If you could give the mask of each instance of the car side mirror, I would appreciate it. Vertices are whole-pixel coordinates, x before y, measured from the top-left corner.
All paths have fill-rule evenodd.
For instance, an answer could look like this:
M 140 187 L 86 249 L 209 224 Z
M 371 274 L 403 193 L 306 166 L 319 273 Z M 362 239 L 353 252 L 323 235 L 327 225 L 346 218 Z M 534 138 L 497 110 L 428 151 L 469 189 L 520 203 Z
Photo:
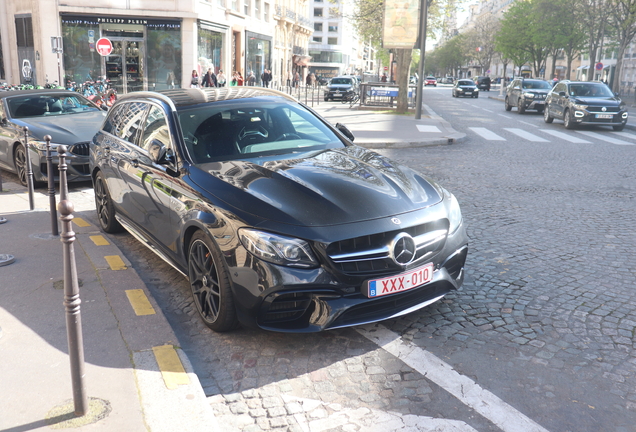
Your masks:
M 338 122 L 335 126 L 341 133 L 351 141 L 353 142 L 355 138 L 351 131 L 344 125 Z
M 562 91 L 561 90 L 558 94 L 560 95 L 558 96 L 565 97 L 567 96 L 566 92 Z

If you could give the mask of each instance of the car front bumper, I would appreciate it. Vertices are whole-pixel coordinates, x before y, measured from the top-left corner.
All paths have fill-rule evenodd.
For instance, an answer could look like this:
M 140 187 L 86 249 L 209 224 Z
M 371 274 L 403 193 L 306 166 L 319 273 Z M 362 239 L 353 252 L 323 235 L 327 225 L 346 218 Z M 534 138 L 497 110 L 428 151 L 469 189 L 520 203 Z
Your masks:
M 628 112 L 624 110 L 616 113 L 598 112 L 592 112 L 585 110 L 574 110 L 573 121 L 577 124 L 611 126 L 618 126 L 626 124 L 628 119 Z M 599 118 L 599 116 L 609 116 L 610 114 L 613 118 Z
M 73 146 L 67 146 L 71 151 L 67 151 L 65 159 L 67 167 L 67 181 L 71 182 L 80 181 L 90 181 L 89 156 L 87 155 L 71 153 Z M 34 180 L 38 182 L 48 182 L 48 167 L 46 155 L 46 151 L 40 150 L 30 145 L 29 150 Z M 59 157 L 57 151 L 53 149 L 51 152 L 51 156 L 53 168 L 54 180 L 59 182 Z

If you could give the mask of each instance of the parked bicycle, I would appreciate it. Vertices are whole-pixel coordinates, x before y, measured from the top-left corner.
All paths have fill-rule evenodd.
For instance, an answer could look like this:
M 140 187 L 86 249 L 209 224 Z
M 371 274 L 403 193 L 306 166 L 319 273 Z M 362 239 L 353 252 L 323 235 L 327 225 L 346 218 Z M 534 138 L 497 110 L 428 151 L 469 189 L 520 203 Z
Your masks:
M 354 90 L 349 90 L 342 96 L 341 103 L 345 104 L 348 103 L 350 104 L 350 107 L 359 102 L 360 98 L 360 96 L 358 92 Z

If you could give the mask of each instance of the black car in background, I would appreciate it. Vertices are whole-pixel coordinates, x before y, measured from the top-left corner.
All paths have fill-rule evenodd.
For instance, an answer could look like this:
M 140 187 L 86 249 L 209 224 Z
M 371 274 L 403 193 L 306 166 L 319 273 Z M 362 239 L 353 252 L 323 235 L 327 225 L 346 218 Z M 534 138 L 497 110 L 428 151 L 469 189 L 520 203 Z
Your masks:
M 490 91 L 491 87 L 491 78 L 486 76 L 479 76 L 474 78 L 475 82 L 477 86 L 480 90 Z
M 337 99 L 341 99 L 345 93 L 352 90 L 357 91 L 358 87 L 358 80 L 353 76 L 341 76 L 332 78 L 328 85 L 326 87 L 324 93 L 324 101 L 334 100 Z
M 377 153 L 354 145 L 352 133 L 341 124 L 334 128 L 310 109 L 284 93 L 262 88 L 232 87 L 130 93 L 120 98 L 92 142 L 90 156 L 98 217 L 103 230 L 110 233 L 124 227 L 189 279 L 196 307 L 205 325 L 216 331 L 228 331 L 240 323 L 273 331 L 310 332 L 362 324 L 404 315 L 436 301 L 462 285 L 467 251 L 467 236 L 458 202 L 452 194 L 428 178 Z
M 469 79 L 458 79 L 454 84 L 452 90 L 452 97 L 459 97 L 463 96 L 468 97 L 478 98 L 479 94 L 479 89 L 475 83 L 475 82 Z
M 523 78 L 516 78 L 510 83 L 506 89 L 506 94 L 504 103 L 506 111 L 511 111 L 512 107 L 517 107 L 518 113 L 522 114 L 527 110 L 535 110 L 542 114 L 544 109 L 545 99 L 548 93 L 552 88 L 552 84 L 544 80 Z
M 20 183 L 27 186 L 27 155 L 24 143 L 24 126 L 29 128 L 29 141 L 28 145 L 34 181 L 38 184 L 47 181 L 46 143 L 43 138 L 49 134 L 52 139 L 51 144 L 54 167 L 58 166 L 57 146 L 62 144 L 68 146 L 67 161 L 68 168 L 67 173 L 69 181 L 90 181 L 88 158 L 89 142 L 100 127 L 106 115 L 104 111 L 92 102 L 75 92 L 65 90 L 42 89 L 0 92 L 0 168 L 17 174 Z
M 628 113 L 626 105 L 617 95 L 613 93 L 607 85 L 601 82 L 580 82 L 564 80 L 556 84 L 547 95 L 545 103 L 544 118 L 545 123 L 552 123 L 555 118 L 562 120 L 566 129 L 573 129 L 579 125 L 587 125 L 610 126 L 616 131 L 623 131 L 628 119 Z

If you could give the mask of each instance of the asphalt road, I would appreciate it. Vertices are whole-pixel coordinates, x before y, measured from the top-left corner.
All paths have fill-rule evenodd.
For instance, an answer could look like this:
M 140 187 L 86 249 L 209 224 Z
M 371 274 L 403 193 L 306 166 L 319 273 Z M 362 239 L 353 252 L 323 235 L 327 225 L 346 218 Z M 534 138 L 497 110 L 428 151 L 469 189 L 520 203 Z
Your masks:
M 559 121 L 547 125 L 540 114 L 508 112 L 485 92 L 477 99 L 452 99 L 449 87 L 426 88 L 423 103 L 468 137 L 450 146 L 378 151 L 429 175 L 455 194 L 461 203 L 470 238 L 466 281 L 462 290 L 427 308 L 379 325 L 307 335 L 277 334 L 248 329 L 216 335 L 202 325 L 193 306 L 187 280 L 129 235 L 111 236 L 142 277 L 168 317 L 203 384 L 219 421 L 237 431 L 318 431 L 389 431 L 406 430 L 538 432 L 633 432 L 636 421 L 636 269 L 636 202 L 636 132 L 616 133 L 600 127 L 568 132 Z

